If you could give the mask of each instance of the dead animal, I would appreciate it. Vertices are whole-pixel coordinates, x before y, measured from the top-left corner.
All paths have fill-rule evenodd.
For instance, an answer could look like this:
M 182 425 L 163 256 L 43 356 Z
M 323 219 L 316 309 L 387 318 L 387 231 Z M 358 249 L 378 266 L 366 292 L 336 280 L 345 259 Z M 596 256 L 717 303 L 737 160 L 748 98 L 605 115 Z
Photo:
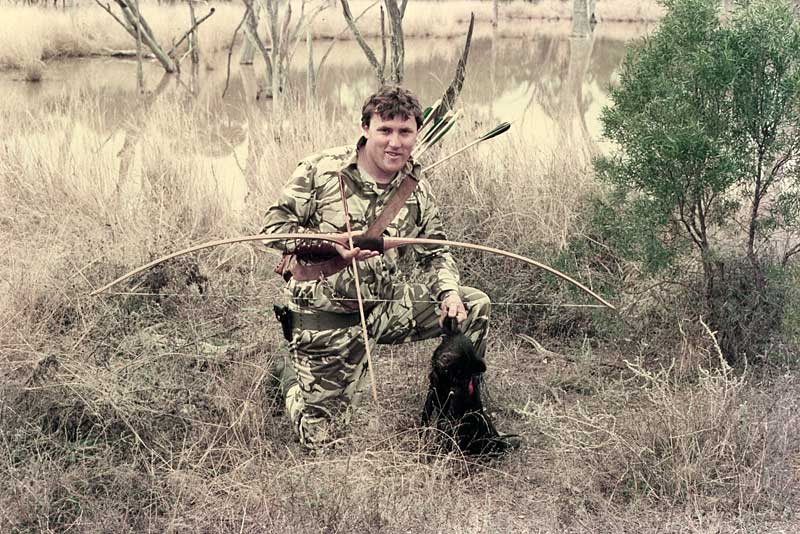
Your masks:
M 499 434 L 482 403 L 480 374 L 486 371 L 485 361 L 476 353 L 472 341 L 460 331 L 455 318 L 446 318 L 443 327 L 443 339 L 434 352 L 429 376 L 430 384 L 422 416 L 422 426 L 437 428 L 442 447 L 448 450 L 458 449 L 467 455 L 500 455 L 519 445 L 519 436 Z

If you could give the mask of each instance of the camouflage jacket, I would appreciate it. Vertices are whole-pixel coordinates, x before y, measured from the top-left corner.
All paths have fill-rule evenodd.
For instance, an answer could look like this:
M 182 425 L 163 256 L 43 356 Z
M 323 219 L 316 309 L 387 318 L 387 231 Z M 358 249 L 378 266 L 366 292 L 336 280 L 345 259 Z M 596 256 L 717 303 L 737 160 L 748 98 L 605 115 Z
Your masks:
M 347 232 L 339 187 L 339 173 L 344 177 L 350 222 L 353 231 L 366 230 L 406 174 L 418 175 L 422 168 L 410 160 L 388 187 L 381 190 L 372 177 L 360 172 L 357 165 L 357 148 L 365 141 L 362 137 L 355 146 L 344 146 L 326 150 L 302 160 L 284 188 L 277 203 L 268 209 L 262 233 L 316 232 L 325 233 L 342 233 Z M 391 286 L 404 278 L 400 270 L 400 260 L 410 252 L 422 271 L 433 296 L 437 297 L 444 291 L 459 288 L 459 275 L 454 260 L 446 247 L 438 246 L 395 247 L 381 255 L 358 263 L 362 293 L 365 300 L 391 298 Z M 352 304 L 357 297 L 351 267 L 321 281 L 289 281 L 287 288 L 291 308 L 308 308 L 339 312 L 351 310 L 342 305 L 342 298 Z M 384 232 L 385 237 L 422 237 L 436 239 L 446 239 L 429 183 L 422 179 L 397 216 Z M 269 243 L 283 252 L 293 253 L 295 245 L 293 241 Z

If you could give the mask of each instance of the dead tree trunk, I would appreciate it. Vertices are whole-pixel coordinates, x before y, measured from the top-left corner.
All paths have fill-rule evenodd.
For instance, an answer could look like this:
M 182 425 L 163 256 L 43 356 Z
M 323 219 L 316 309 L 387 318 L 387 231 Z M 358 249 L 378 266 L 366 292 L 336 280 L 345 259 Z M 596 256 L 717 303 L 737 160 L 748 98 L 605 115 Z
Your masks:
M 175 63 L 172 59 L 161 47 L 156 40 L 150 27 L 142 16 L 133 0 L 114 0 L 120 9 L 125 20 L 121 19 L 115 15 L 109 6 L 103 4 L 98 0 L 94 0 L 105 10 L 135 39 L 137 39 L 137 27 L 141 25 L 141 39 L 148 47 L 164 68 L 166 72 L 171 73 L 176 72 L 177 68 Z
M 142 42 L 148 47 L 167 73 L 173 73 L 178 71 L 178 64 L 174 60 L 173 55 L 181 42 L 194 32 L 199 25 L 213 14 L 215 10 L 211 8 L 209 13 L 202 18 L 195 21 L 189 31 L 167 52 L 159 45 L 151 28 L 139 10 L 137 0 L 114 0 L 122 13 L 123 18 L 118 17 L 112 10 L 110 6 L 102 3 L 98 0 L 94 1 L 118 22 L 134 40 L 141 38 Z
M 593 25 L 596 21 L 595 14 L 595 10 L 596 0 L 574 0 L 573 6 L 572 33 L 572 37 L 588 37 L 593 29 Z
M 389 22 L 390 32 L 391 54 L 391 81 L 398 84 L 402 82 L 404 77 L 404 38 L 402 24 L 405 6 L 405 1 L 402 8 L 398 5 L 397 0 L 385 0 Z
M 193 0 L 187 0 L 189 6 L 191 27 L 190 33 L 188 40 L 192 64 L 196 67 L 199 63 L 199 42 L 197 28 L 198 23 L 196 17 L 193 4 Z
M 391 64 L 389 80 L 394 83 L 402 83 L 404 76 L 404 38 L 402 22 L 407 4 L 407 0 L 403 0 L 399 5 L 397 0 L 384 0 L 389 23 L 389 39 L 391 51 Z M 343 15 L 353 35 L 375 72 L 376 78 L 382 85 L 386 80 L 385 71 L 386 64 L 384 51 L 382 55 L 383 59 L 379 62 L 375 53 L 366 41 L 357 26 L 351 12 L 348 0 L 340 0 L 343 10 Z M 383 47 L 384 39 L 383 18 L 381 15 L 381 40 Z
M 455 71 L 453 79 L 442 97 L 435 108 L 431 112 L 429 120 L 436 122 L 450 110 L 454 109 L 456 100 L 460 94 L 465 79 L 466 71 L 474 25 L 474 13 L 471 13 L 470 23 L 468 29 L 465 41 L 465 45 Z
M 245 36 L 243 46 L 241 51 L 239 63 L 242 65 L 252 65 L 254 61 L 257 46 L 252 28 L 257 28 L 261 9 L 261 3 L 256 3 L 251 11 L 250 9 L 247 16 L 252 18 L 251 22 L 245 24 Z
M 366 57 L 368 61 L 375 71 L 376 78 L 381 85 L 385 82 L 385 54 L 383 62 L 379 62 L 374 52 L 362 35 L 355 23 L 349 4 L 348 0 L 340 0 L 342 7 L 345 20 L 353 35 Z
M 267 14 L 268 36 L 271 44 L 268 48 L 258 33 L 257 18 L 252 14 L 256 12 L 253 0 L 243 0 L 248 10 L 245 17 L 250 36 L 261 53 L 266 65 L 267 77 L 267 93 L 264 97 L 273 98 L 273 108 L 277 114 L 280 110 L 280 97 L 287 87 L 288 73 L 292 53 L 302 35 L 299 31 L 304 27 L 309 28 L 314 19 L 325 7 L 321 6 L 307 16 L 305 12 L 305 0 L 301 2 L 296 24 L 292 28 L 292 21 L 293 13 L 291 4 L 287 2 L 282 11 L 277 0 L 256 0 L 264 9 Z

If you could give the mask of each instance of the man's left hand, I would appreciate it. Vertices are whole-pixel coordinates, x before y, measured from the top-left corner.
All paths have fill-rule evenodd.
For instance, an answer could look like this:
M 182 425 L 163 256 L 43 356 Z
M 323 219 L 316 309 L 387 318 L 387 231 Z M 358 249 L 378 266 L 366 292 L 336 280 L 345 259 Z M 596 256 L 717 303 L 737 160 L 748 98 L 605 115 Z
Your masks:
M 455 317 L 459 325 L 466 319 L 467 313 L 464 305 L 457 291 L 452 290 L 445 293 L 441 301 L 441 310 L 440 314 L 439 325 L 442 326 L 446 317 Z

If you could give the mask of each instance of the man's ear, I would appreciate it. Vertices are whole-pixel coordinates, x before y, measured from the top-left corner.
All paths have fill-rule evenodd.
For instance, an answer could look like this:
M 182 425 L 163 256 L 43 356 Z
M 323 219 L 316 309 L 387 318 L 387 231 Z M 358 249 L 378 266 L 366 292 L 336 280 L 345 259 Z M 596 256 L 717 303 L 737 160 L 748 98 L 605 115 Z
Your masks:
M 368 138 L 369 129 L 369 125 L 367 124 L 363 124 L 363 122 L 361 126 L 362 128 L 362 132 L 365 137 Z

